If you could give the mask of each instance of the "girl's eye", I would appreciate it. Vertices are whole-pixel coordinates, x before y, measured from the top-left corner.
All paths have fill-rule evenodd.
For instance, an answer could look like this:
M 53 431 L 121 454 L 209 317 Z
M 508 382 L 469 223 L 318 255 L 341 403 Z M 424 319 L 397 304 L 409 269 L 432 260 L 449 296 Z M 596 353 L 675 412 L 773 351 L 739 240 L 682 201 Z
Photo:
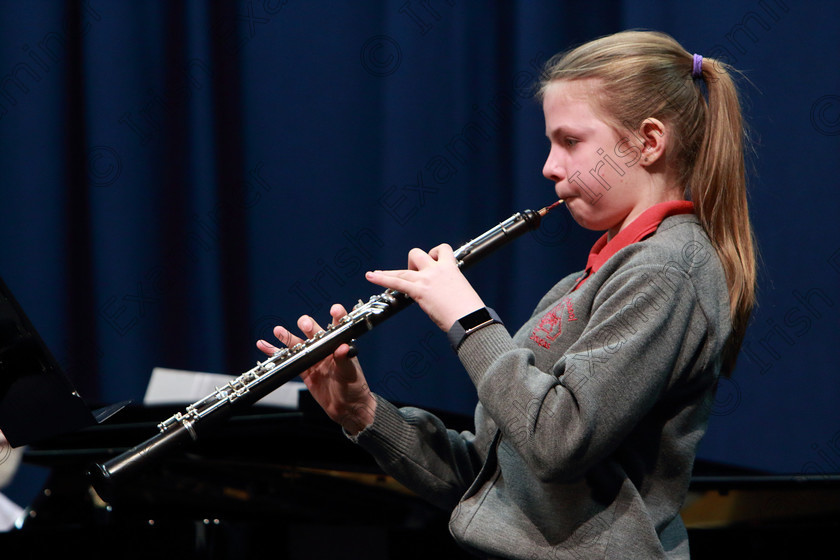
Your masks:
M 579 141 L 575 139 L 571 138 L 567 138 L 565 141 L 567 146 L 570 147 L 574 147 Z

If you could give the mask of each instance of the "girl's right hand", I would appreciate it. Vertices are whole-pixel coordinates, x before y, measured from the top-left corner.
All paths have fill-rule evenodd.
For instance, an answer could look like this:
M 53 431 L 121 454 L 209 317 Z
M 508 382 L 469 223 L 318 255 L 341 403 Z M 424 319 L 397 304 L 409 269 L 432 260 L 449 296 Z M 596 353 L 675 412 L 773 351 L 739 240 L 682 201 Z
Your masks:
M 361 367 L 357 358 L 348 355 L 351 349 L 348 344 L 341 344 L 332 355 L 305 371 L 300 376 L 314 398 L 332 420 L 338 423 L 351 435 L 355 435 L 373 422 L 376 405 L 376 401 L 367 384 Z M 323 330 L 311 317 L 304 315 L 298 319 L 298 327 L 308 339 Z M 273 333 L 287 348 L 304 341 L 281 326 L 275 326 Z M 335 325 L 347 313 L 344 307 L 336 303 L 329 311 Z M 263 340 L 259 340 L 256 347 L 270 357 L 279 349 Z

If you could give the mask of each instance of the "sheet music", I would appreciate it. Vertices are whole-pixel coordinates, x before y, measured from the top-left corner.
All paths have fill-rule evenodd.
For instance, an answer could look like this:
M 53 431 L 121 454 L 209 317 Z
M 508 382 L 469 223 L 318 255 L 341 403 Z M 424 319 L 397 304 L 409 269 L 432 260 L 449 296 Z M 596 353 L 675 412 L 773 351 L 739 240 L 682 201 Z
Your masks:
M 236 378 L 222 374 L 173 369 L 157 367 L 153 369 L 143 402 L 147 405 L 174 404 L 190 404 L 214 392 L 217 388 L 225 385 Z M 257 404 L 275 406 L 287 409 L 298 409 L 298 397 L 300 390 L 305 389 L 305 385 L 301 382 L 289 381 L 259 401 Z

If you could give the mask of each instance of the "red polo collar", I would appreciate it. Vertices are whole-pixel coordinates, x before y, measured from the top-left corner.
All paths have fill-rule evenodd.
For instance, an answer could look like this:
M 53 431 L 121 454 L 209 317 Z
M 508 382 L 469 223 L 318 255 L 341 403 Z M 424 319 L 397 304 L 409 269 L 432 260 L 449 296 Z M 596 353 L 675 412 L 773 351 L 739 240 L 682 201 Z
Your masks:
M 598 271 L 603 264 L 613 255 L 625 247 L 642 240 L 654 233 L 664 219 L 670 216 L 682 214 L 689 214 L 694 212 L 693 202 L 680 200 L 663 202 L 652 206 L 646 210 L 623 229 L 613 238 L 609 242 L 607 232 L 595 243 L 590 251 L 585 272 L 574 288 L 575 290 L 592 274 Z

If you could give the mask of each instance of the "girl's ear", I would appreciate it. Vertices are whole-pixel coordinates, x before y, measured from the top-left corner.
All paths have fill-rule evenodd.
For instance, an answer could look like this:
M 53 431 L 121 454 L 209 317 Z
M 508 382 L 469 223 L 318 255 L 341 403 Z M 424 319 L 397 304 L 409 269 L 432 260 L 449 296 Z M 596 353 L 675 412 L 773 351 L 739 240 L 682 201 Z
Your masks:
M 669 132 L 666 126 L 659 120 L 655 118 L 646 118 L 639 127 L 639 133 L 644 142 L 642 150 L 642 158 L 640 163 L 644 166 L 651 165 L 659 159 L 663 157 L 669 139 L 668 136 Z

